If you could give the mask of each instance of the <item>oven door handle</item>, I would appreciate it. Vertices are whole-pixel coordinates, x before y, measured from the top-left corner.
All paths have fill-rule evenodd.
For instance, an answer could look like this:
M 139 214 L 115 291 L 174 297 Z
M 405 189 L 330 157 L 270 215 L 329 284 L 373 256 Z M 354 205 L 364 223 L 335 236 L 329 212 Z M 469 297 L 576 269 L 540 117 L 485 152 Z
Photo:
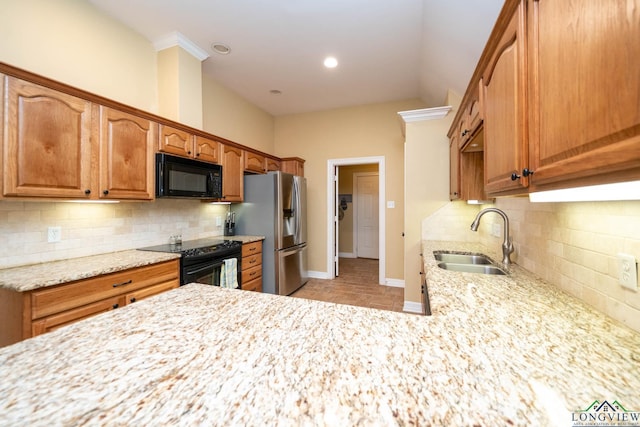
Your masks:
M 224 263 L 224 261 L 220 261 L 213 264 L 209 264 L 203 267 L 199 268 L 195 270 L 188 270 L 186 271 L 186 275 L 191 275 L 199 273 L 203 271 L 211 270 L 211 269 L 215 270 L 216 268 L 221 267 Z

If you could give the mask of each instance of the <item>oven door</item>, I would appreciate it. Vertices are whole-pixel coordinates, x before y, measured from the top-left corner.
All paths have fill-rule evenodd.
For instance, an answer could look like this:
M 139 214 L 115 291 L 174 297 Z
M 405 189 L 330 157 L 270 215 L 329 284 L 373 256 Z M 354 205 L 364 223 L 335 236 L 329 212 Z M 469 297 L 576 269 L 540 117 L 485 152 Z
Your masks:
M 220 260 L 218 261 L 209 261 L 189 266 L 183 268 L 182 281 L 182 285 L 195 282 L 195 283 L 199 283 L 217 286 L 220 286 L 220 280 L 221 268 L 225 261 Z
M 221 270 L 225 260 L 208 260 L 199 263 L 183 267 L 181 281 L 181 285 L 183 285 L 194 282 L 216 286 L 220 286 L 221 278 Z M 237 257 L 237 273 L 238 289 L 241 289 L 241 269 L 240 256 Z

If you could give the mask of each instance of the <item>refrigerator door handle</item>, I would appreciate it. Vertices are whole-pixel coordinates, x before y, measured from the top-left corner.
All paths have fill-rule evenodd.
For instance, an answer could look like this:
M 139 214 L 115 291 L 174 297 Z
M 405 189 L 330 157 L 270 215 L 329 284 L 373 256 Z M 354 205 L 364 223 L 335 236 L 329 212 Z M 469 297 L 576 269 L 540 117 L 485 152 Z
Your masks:
M 294 212 L 294 243 L 297 244 L 301 243 L 300 228 L 300 220 L 299 216 L 301 211 L 300 208 L 300 193 L 298 187 L 298 182 L 294 176 L 293 183 L 293 192 L 294 208 L 293 206 Z

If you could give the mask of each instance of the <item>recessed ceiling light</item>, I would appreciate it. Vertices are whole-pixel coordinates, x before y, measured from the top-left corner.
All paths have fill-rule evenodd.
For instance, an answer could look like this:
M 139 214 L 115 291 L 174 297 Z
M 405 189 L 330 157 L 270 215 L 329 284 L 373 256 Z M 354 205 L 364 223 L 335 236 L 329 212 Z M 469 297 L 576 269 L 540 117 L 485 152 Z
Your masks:
M 271 91 L 270 89 L 270 93 L 274 95 L 279 95 L 283 93 L 281 91 L 276 89 L 272 89 Z
M 229 54 L 231 50 L 229 46 L 225 44 L 216 42 L 212 43 L 211 47 L 214 52 L 219 54 L 221 55 L 225 55 Z
M 338 64 L 338 62 L 336 58 L 331 56 L 324 59 L 324 66 L 328 68 L 335 68 Z

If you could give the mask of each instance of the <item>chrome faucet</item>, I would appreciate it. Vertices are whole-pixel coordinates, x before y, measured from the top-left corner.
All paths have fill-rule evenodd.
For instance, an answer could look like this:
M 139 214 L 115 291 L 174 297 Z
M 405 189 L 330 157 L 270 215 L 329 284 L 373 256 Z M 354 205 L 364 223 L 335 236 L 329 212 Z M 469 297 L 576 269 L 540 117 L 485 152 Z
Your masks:
M 509 267 L 511 263 L 510 254 L 514 251 L 514 247 L 509 233 L 509 220 L 506 214 L 502 210 L 495 208 L 486 208 L 478 213 L 471 225 L 471 230 L 475 232 L 477 231 L 479 225 L 480 219 L 485 213 L 489 212 L 493 212 L 497 213 L 503 217 L 504 223 L 504 240 L 502 246 L 503 258 L 502 262 L 505 267 Z

